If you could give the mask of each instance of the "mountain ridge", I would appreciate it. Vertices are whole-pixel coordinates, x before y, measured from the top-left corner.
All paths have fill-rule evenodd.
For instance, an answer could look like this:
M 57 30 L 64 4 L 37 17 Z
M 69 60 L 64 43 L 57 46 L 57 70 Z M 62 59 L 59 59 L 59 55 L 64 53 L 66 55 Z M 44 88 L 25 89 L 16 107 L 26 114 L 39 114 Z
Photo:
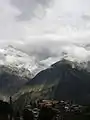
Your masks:
M 86 103 L 84 104 L 90 103 L 89 101 L 90 99 L 90 72 L 86 70 L 88 69 L 83 68 L 79 68 L 76 64 L 75 62 L 76 67 L 72 65 L 74 63 L 69 61 L 68 61 L 64 59 L 61 61 L 59 61 L 52 65 L 47 69 L 42 71 L 35 76 L 32 80 L 27 82 L 25 86 L 14 96 L 16 102 L 19 103 L 22 98 L 22 103 L 24 103 L 24 99 L 29 98 L 34 100 L 37 99 L 48 99 L 65 100 L 71 100 L 77 103 L 82 104 Z M 27 104 L 29 101 L 30 100 L 27 100 Z

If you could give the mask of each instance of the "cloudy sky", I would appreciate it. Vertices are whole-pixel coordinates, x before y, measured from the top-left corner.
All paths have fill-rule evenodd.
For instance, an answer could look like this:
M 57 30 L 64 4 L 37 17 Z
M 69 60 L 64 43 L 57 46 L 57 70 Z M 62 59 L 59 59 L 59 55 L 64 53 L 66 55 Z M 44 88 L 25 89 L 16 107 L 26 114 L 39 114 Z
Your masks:
M 77 55 L 77 53 L 79 57 L 83 51 L 83 57 L 87 58 L 86 57 L 87 52 L 86 48 L 83 48 L 85 45 L 90 44 L 90 0 L 0 0 L 0 47 L 3 45 L 12 44 L 18 47 L 25 49 L 26 53 L 28 50 L 28 53 L 31 52 L 35 54 L 38 48 L 38 53 L 42 56 L 43 54 L 42 49 L 44 52 L 44 57 L 49 57 L 53 55 L 55 56 L 56 53 L 61 50 L 60 48 L 64 49 L 64 51 L 68 51 L 71 55 L 72 48 L 76 56 Z

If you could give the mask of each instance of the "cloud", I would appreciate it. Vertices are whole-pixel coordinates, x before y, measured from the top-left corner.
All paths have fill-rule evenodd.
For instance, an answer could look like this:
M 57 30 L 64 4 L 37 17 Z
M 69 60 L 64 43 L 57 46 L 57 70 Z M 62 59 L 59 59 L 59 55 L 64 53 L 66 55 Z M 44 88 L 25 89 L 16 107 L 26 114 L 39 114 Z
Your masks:
M 88 15 L 89 17 L 90 11 L 89 13 L 90 9 L 89 7 L 90 3 L 89 0 L 45 0 L 0 0 L 0 13 L 1 11 L 0 18 L 0 39 L 11 42 L 12 40 L 14 44 L 17 41 L 18 44 L 29 42 L 36 41 L 34 42 L 41 40 L 42 39 L 43 41 L 48 39 L 52 40 L 65 41 L 74 41 L 74 38 L 82 38 L 82 34 L 84 36 L 89 35 L 90 29 L 90 23 L 88 19 L 88 23 L 82 16 L 84 15 Z M 41 19 L 39 19 L 39 15 Z M 19 21 L 16 20 L 18 19 Z
M 14 5 L 20 10 L 21 14 L 17 16 L 17 19 L 22 21 L 25 20 L 29 20 L 33 18 L 34 17 L 42 18 L 45 14 L 46 12 L 46 8 L 48 8 L 51 1 L 52 0 L 11 0 L 11 3 Z
M 89 15 L 85 14 L 87 15 L 83 15 L 82 18 L 82 19 L 86 21 L 90 21 L 90 13 Z
M 81 59 L 88 58 L 83 54 L 80 53 L 82 52 L 88 55 L 87 52 L 83 52 L 88 50 L 84 47 L 88 44 L 90 44 L 90 1 L 88 0 L 37 0 L 0 0 L 0 47 L 3 47 L 4 45 L 11 44 L 15 46 L 23 51 L 28 53 L 29 54 L 34 54 L 38 59 L 43 60 L 47 59 L 51 61 L 52 61 L 51 58 L 58 58 L 61 54 L 62 51 L 67 51 L 69 55 L 74 55 L 78 57 L 80 56 L 78 55 L 82 55 Z M 79 51 L 81 52 L 76 52 Z

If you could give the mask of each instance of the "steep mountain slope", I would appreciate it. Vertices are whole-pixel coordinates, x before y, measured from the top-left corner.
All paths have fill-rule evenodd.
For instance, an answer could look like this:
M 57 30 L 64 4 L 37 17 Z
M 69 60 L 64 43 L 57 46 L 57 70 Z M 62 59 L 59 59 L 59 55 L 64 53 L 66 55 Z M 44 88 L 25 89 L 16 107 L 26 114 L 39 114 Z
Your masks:
M 39 61 L 36 57 L 35 55 L 29 55 L 20 50 L 16 48 L 11 45 L 7 46 L 3 48 L 0 48 L 0 95 L 1 99 L 2 97 L 6 98 L 7 96 L 12 95 L 20 88 L 29 80 L 33 78 L 37 73 L 46 68 L 47 68 L 47 66 L 43 61 Z
M 35 61 L 34 57 L 28 55 L 10 45 L 4 48 L 0 48 L 0 99 L 3 98 L 7 98 L 7 96 L 12 95 L 28 81 L 28 79 L 32 79 L 30 78 L 34 77 L 34 71 L 37 67 L 37 63 Z
M 41 72 L 35 76 L 32 80 L 28 82 L 26 86 L 22 89 L 14 96 L 17 100 L 18 97 L 17 103 L 19 104 L 21 100 L 23 104 L 25 100 L 26 102 L 27 100 L 27 104 L 28 103 L 31 97 L 31 99 L 36 99 L 40 98 L 49 99 L 67 100 L 71 100 L 77 103 L 83 104 L 90 103 L 90 73 L 85 68 L 81 68 L 79 67 L 81 66 L 76 63 L 75 63 L 64 59 L 54 64 L 49 68 Z
M 18 74 L 12 73 L 11 69 L 4 66 L 0 66 L 0 99 L 2 99 L 7 100 L 9 96 L 10 96 L 16 93 L 28 80 L 27 78 L 19 76 Z

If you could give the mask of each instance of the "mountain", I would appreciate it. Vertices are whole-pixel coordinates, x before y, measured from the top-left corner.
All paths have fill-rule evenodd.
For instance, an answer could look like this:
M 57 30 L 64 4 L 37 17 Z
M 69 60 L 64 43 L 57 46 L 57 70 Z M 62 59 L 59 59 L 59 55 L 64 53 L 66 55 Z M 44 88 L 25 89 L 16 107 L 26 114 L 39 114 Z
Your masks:
M 36 74 L 45 69 L 48 67 L 47 63 L 47 59 L 46 62 L 42 60 L 41 61 L 37 59 L 37 57 L 33 54 L 34 55 L 30 55 L 17 48 L 13 47 L 15 46 L 9 45 L 7 46 L 6 46 L 2 48 L 0 48 L 0 99 L 2 98 L 6 98 L 4 99 L 8 98 L 6 97 L 12 95 L 18 91 L 27 81 L 32 79 Z
M 47 69 L 42 71 L 35 76 L 31 81 L 28 81 L 26 85 L 16 94 L 15 94 L 14 98 L 16 99 L 16 103 L 20 104 L 20 106 L 22 102 L 24 104 L 26 100 L 27 102 L 25 103 L 29 103 L 30 99 L 49 99 L 66 100 L 71 100 L 76 103 L 82 104 L 86 104 L 90 103 L 90 72 L 84 67 L 80 67 L 81 65 L 80 63 L 80 65 L 74 62 L 66 60 L 67 59 L 62 59 L 62 60 L 57 62 Z M 86 63 L 81 63 L 84 65 L 82 66 L 86 66 Z
M 79 98 L 76 98 L 77 94 L 76 95 L 72 93 L 69 92 L 74 90 L 70 89 L 73 88 L 77 89 L 76 88 L 80 89 L 79 88 L 78 84 L 82 90 L 83 86 L 82 88 L 81 86 L 87 85 L 89 82 L 88 78 L 89 80 L 90 65 L 90 61 L 84 60 L 82 61 L 77 58 L 74 57 L 65 52 L 62 52 L 60 57 L 49 57 L 44 60 L 39 61 L 36 57 L 35 55 L 29 55 L 20 50 L 16 48 L 11 45 L 8 46 L 4 48 L 0 48 L 0 96 L 5 95 L 3 96 L 12 95 L 15 93 L 16 93 L 14 97 L 16 100 L 20 95 L 23 99 L 28 93 L 28 97 L 30 95 L 31 97 L 35 99 L 35 97 L 51 98 L 60 99 L 60 98 L 65 99 L 69 98 L 76 101 L 80 101 L 81 100 L 76 100 Z M 69 94 L 65 93 L 65 96 L 61 95 L 65 92 L 66 88 L 68 93 Z M 58 96 L 58 91 L 62 91 L 61 92 Z M 76 97 L 74 99 L 72 96 L 72 94 Z M 57 62 L 55 62 L 59 60 L 61 61 Z M 66 95 L 69 95 L 67 98 Z M 75 87 L 74 86 L 74 82 L 75 83 Z M 61 85 L 61 87 L 58 86 Z M 22 88 L 22 89 L 19 88 L 23 87 Z M 87 89 L 89 89 L 88 86 Z M 19 92 L 16 91 L 19 90 Z M 83 93 L 85 96 L 84 92 Z M 80 96 L 81 97 L 84 95 Z M 24 85 L 25 83 L 25 87 Z
M 10 96 L 16 93 L 28 80 L 27 78 L 19 76 L 19 75 L 13 72 L 12 71 L 11 69 L 4 66 L 0 66 L 0 99 L 7 100 L 9 96 Z
M 12 95 L 26 83 L 29 79 L 33 78 L 37 71 L 38 72 L 36 69 L 38 68 L 38 65 L 34 57 L 27 54 L 18 49 L 14 48 L 13 46 L 9 45 L 4 48 L 0 48 L 0 99 L 3 98 L 1 99 L 6 99 L 8 95 L 9 96 Z
M 41 60 L 41 61 L 37 59 L 37 58 L 34 54 L 32 55 L 33 54 L 30 55 L 26 53 L 20 49 L 18 48 L 13 47 L 15 46 L 9 45 L 7 46 L 6 46 L 2 48 L 0 48 L 0 95 L 1 99 L 3 96 L 4 98 L 8 95 L 12 95 L 27 82 L 27 81 L 32 79 L 36 74 L 45 69 L 50 65 L 47 65 L 47 60 Z
M 0 48 L 0 65 L 3 65 L 11 69 L 13 69 L 11 70 L 17 72 L 20 76 L 24 76 L 30 78 L 36 76 L 34 75 L 38 73 L 38 69 L 39 67 L 41 68 L 38 62 L 34 56 L 31 56 L 16 48 L 11 45 L 9 45 L 4 48 Z

